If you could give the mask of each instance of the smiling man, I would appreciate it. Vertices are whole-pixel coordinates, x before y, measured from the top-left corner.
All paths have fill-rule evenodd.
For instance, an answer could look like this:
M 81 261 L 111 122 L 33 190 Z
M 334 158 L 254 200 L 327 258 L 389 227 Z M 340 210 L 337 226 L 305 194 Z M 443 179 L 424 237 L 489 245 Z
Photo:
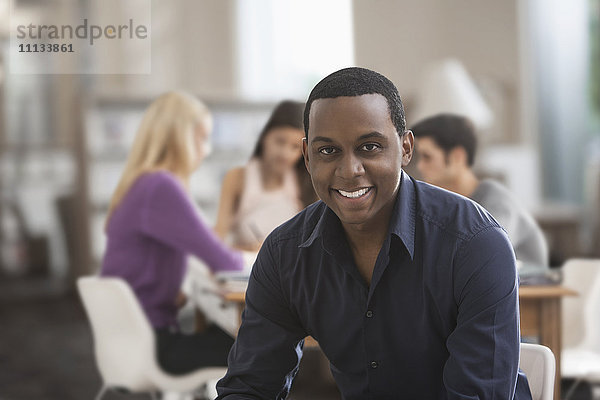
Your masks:
M 331 364 L 331 370 L 344 399 L 531 399 L 525 377 L 518 372 L 519 344 L 518 289 L 514 255 L 505 232 L 485 210 L 470 200 L 412 179 L 401 170 L 412 160 L 413 132 L 407 131 L 402 103 L 394 85 L 386 77 L 364 68 L 347 68 L 329 75 L 316 85 L 306 102 L 304 156 L 315 190 L 321 199 L 273 231 L 262 246 L 250 278 L 241 328 L 229 356 L 228 374 L 217 384 L 220 399 L 282 399 L 287 396 L 302 354 L 303 340 L 308 334 L 315 338 Z

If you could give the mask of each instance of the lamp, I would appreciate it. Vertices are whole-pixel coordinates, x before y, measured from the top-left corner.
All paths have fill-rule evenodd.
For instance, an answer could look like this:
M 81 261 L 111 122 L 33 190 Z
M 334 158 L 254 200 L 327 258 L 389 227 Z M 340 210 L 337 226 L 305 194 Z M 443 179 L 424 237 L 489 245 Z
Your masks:
M 474 83 L 469 76 L 463 65 L 457 59 L 445 59 L 440 62 L 433 64 L 425 71 L 415 99 L 415 107 L 411 117 L 414 122 L 442 113 L 449 113 L 461 115 L 470 119 L 477 128 L 482 129 L 488 128 L 493 123 L 493 114 Z

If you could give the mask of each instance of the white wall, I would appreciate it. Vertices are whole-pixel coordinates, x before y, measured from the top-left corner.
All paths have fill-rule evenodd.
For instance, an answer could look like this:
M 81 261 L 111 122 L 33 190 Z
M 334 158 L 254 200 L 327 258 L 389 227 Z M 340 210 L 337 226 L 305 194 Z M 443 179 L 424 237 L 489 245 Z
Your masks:
M 237 97 L 235 69 L 235 10 L 236 0 L 205 1 L 183 0 L 168 2 L 152 0 L 152 58 L 151 75 L 100 75 L 95 77 L 94 92 L 101 97 L 118 97 L 151 98 L 167 90 L 182 89 L 196 94 L 206 99 L 217 100 L 227 100 Z
M 454 57 L 460 60 L 477 83 L 488 90 L 490 105 L 503 115 L 497 115 L 492 142 L 506 142 L 521 138 L 519 113 L 521 108 L 519 90 L 520 71 L 517 0 L 500 1 L 488 0 L 423 0 L 419 1 L 403 0 L 354 0 L 355 52 L 356 64 L 377 70 L 390 78 L 397 86 L 402 95 L 407 101 L 407 116 L 410 117 L 410 100 L 416 91 L 423 68 L 430 63 L 449 57 Z
M 532 210 L 540 203 L 542 185 L 540 162 L 541 157 L 537 127 L 531 48 L 528 32 L 529 16 L 524 14 L 526 0 L 423 0 L 419 1 L 401 0 L 354 0 L 355 54 L 357 65 L 374 69 L 389 77 L 397 86 L 406 106 L 408 127 L 415 122 L 411 120 L 411 100 L 418 90 L 422 71 L 430 63 L 449 57 L 456 58 L 462 62 L 495 113 L 494 125 L 487 134 L 481 134 L 476 167 L 489 173 L 502 175 L 510 189 Z

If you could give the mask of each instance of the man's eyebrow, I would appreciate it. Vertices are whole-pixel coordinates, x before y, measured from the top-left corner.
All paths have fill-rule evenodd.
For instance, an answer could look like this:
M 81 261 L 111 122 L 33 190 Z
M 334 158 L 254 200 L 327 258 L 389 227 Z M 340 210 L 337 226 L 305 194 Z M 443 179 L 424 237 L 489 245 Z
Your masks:
M 316 142 L 319 141 L 331 143 L 333 142 L 333 140 L 327 137 L 319 136 L 317 136 L 312 139 L 312 142 Z
M 385 135 L 379 132 L 375 131 L 368 133 L 362 135 L 357 138 L 357 141 L 361 141 L 367 139 L 374 138 L 383 139 L 387 139 Z M 330 138 L 321 136 L 317 136 L 312 139 L 313 143 L 318 141 L 330 143 L 334 142 L 335 141 Z
M 373 138 L 386 139 L 386 136 L 379 132 L 375 131 L 369 133 L 361 135 L 358 139 L 358 141 L 360 141 L 366 139 Z

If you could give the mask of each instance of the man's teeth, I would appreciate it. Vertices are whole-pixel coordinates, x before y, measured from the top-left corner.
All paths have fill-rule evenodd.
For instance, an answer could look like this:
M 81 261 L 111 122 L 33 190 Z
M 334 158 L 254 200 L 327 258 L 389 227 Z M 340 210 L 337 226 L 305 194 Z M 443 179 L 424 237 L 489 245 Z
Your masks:
M 352 192 L 347 192 L 342 190 L 338 190 L 338 191 L 342 196 L 350 198 L 357 198 L 362 196 L 368 192 L 370 188 L 365 188 Z

